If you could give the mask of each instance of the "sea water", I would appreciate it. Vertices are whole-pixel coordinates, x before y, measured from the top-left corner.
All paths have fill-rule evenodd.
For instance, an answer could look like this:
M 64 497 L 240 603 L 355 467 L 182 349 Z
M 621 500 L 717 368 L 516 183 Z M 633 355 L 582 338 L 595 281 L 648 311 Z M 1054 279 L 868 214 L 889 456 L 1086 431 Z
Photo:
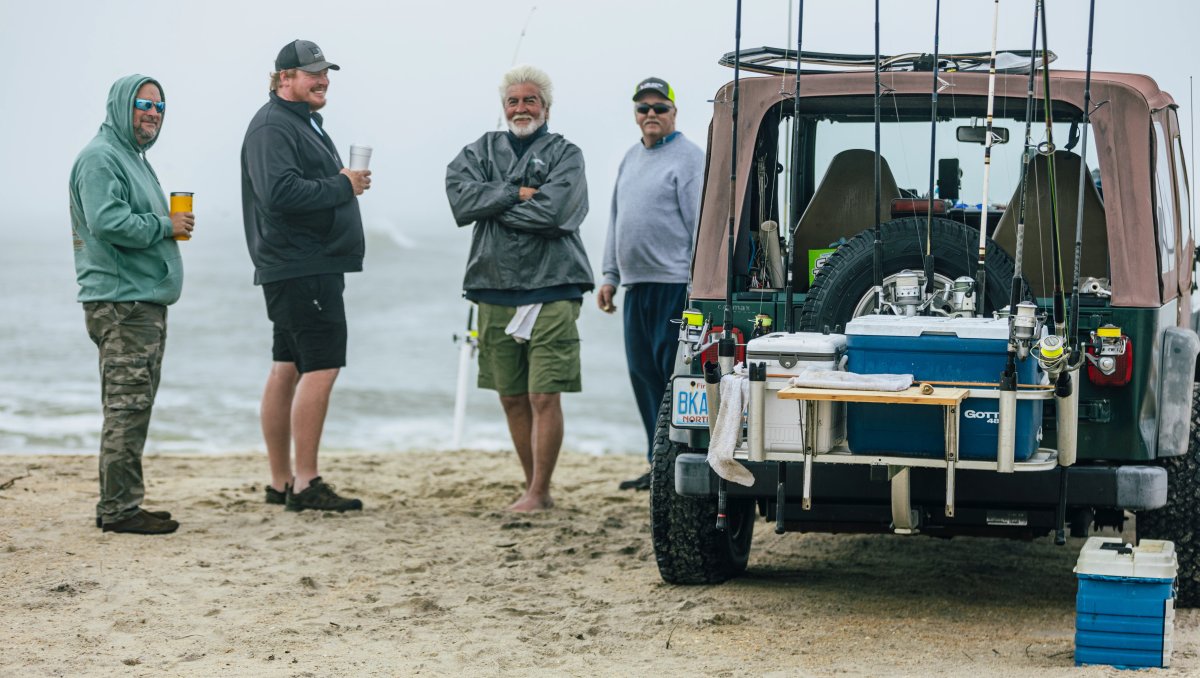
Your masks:
M 448 218 L 440 223 L 408 224 L 368 220 L 365 272 L 346 275 L 346 302 L 349 330 L 348 363 L 335 384 L 323 438 L 323 449 L 357 451 L 441 450 L 450 448 L 459 348 L 451 336 L 464 333 L 470 304 L 461 298 L 461 281 L 471 229 L 456 229 Z M 186 264 L 183 297 L 169 309 L 167 343 L 161 381 L 146 452 L 213 453 L 263 451 L 258 415 L 260 395 L 270 366 L 271 332 L 260 287 L 254 286 L 239 213 L 201 214 L 193 240 L 179 243 Z M 75 281 L 69 228 L 61 221 L 38 228 L 4 228 L 0 267 L 0 454 L 95 453 L 101 422 L 97 352 L 86 333 Z M 563 395 L 566 449 L 594 453 L 644 453 L 646 442 L 626 374 L 620 313 L 610 316 L 597 310 L 593 294 L 587 294 L 581 311 L 583 393 Z M 495 450 L 512 449 L 496 393 L 476 389 L 473 362 L 462 447 Z M 600 265 L 602 234 L 592 234 L 587 245 L 594 269 Z

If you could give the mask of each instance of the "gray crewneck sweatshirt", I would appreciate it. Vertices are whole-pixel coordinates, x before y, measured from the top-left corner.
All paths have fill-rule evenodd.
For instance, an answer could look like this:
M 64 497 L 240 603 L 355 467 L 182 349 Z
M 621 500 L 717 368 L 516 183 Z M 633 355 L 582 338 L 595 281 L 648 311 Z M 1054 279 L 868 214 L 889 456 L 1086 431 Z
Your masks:
M 687 283 L 689 276 L 704 173 L 705 152 L 679 132 L 669 140 L 647 149 L 640 141 L 627 152 L 620 165 L 613 195 L 602 268 L 602 283 L 615 286 L 649 282 L 660 283 Z

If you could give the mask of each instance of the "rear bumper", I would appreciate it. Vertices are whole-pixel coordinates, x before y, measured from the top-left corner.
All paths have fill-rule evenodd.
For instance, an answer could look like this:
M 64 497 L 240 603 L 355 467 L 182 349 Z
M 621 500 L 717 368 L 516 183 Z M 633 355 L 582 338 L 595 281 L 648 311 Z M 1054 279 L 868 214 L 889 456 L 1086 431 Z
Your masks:
M 1149 510 L 1165 506 L 1167 498 L 1167 472 L 1162 467 L 1143 465 L 1078 465 L 1067 468 L 1067 507 L 1074 508 Z M 1061 470 L 1001 474 L 990 471 L 957 470 L 956 475 L 956 502 L 963 509 L 1051 509 L 1058 504 L 1061 491 Z M 812 501 L 814 506 L 859 505 L 889 506 L 891 489 L 886 468 L 861 465 L 821 464 L 814 467 L 812 481 Z M 716 496 L 719 479 L 708 465 L 704 454 L 685 453 L 678 455 L 674 471 L 676 492 L 682 496 L 701 497 Z M 727 482 L 727 496 L 735 498 L 752 498 L 776 501 L 779 475 L 779 463 L 740 461 L 754 475 L 755 483 L 750 488 Z M 913 467 L 911 471 L 911 498 L 914 505 L 942 506 L 946 495 L 946 477 L 943 469 Z M 785 499 L 799 501 L 802 495 L 803 464 L 789 462 L 786 470 Z

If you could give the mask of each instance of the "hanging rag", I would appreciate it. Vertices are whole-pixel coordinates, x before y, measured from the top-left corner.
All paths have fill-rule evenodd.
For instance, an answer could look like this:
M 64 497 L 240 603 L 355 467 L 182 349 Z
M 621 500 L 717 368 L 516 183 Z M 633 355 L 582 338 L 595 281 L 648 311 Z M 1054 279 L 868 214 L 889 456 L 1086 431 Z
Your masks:
M 542 307 L 541 303 L 518 306 L 512 319 L 505 329 L 505 333 L 509 335 L 518 343 L 525 343 L 530 339 L 535 322 Z
M 720 383 L 720 408 L 710 441 L 707 458 L 708 463 L 717 475 L 723 479 L 748 487 L 754 484 L 754 476 L 732 456 L 742 433 L 743 414 L 749 397 L 749 381 L 743 370 L 730 374 L 724 375 Z
M 867 390 L 876 391 L 901 391 L 910 387 L 915 379 L 912 374 L 862 374 L 811 367 L 805 367 L 789 380 L 789 386 L 814 388 Z

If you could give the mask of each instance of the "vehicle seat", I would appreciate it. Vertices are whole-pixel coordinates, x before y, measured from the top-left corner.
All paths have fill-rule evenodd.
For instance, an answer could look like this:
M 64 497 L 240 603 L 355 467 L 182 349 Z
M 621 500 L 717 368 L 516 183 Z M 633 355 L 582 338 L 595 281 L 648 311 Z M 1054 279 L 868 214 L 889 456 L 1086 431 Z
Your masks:
M 795 243 L 795 282 L 801 291 L 808 289 L 808 252 L 812 249 L 825 249 L 841 238 L 851 238 L 875 224 L 874 191 L 874 151 L 863 149 L 849 149 L 834 156 L 797 225 Z M 886 160 L 881 158 L 881 177 L 879 201 L 881 223 L 891 220 L 891 200 L 902 196 Z
M 1052 229 L 1050 205 L 1048 157 L 1036 155 L 1029 168 L 1023 262 L 1023 273 L 1035 295 L 1042 298 L 1051 295 L 1054 287 Z M 1069 151 L 1055 151 L 1055 176 L 1064 282 L 1068 294 L 1074 266 L 1074 239 L 1078 211 L 1081 156 Z M 1084 217 L 1082 230 L 1081 277 L 1108 278 L 1108 243 L 1106 221 L 1103 203 L 1089 171 L 1084 182 Z M 993 240 L 1010 255 L 1015 255 L 1017 222 L 1022 188 L 1018 185 L 995 230 Z

